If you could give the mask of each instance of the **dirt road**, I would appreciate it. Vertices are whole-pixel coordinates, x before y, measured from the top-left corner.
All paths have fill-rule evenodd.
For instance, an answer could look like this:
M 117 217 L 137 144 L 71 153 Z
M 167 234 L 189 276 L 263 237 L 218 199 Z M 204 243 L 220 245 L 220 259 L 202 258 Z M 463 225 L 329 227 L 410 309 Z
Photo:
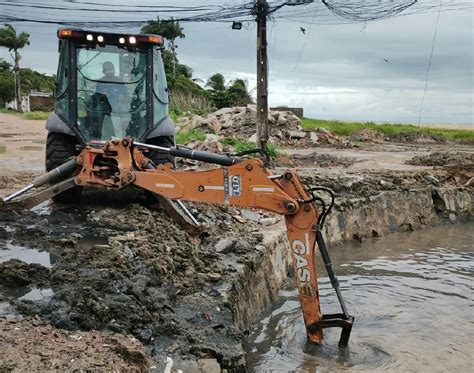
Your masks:
M 44 154 L 47 132 L 45 129 L 45 121 L 31 120 L 26 120 L 13 115 L 0 113 L 0 145 L 6 148 L 6 152 L 0 155 L 0 169 L 1 175 L 15 175 L 22 171 L 37 173 L 44 171 Z

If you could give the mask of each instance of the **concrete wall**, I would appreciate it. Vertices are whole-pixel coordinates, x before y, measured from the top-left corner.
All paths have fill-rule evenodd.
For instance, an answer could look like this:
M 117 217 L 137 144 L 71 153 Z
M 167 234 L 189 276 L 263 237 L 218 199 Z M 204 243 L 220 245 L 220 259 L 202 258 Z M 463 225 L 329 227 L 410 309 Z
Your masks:
M 304 108 L 298 107 L 300 108 L 294 107 L 288 107 L 290 108 L 284 107 L 273 107 L 269 109 L 273 111 L 289 111 L 296 115 L 299 119 L 303 118 L 304 114 Z

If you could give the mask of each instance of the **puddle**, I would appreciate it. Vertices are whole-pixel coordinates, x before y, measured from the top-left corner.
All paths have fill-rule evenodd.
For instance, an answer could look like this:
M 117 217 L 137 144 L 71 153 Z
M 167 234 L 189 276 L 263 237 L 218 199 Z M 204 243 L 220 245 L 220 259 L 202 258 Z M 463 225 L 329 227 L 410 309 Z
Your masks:
M 11 259 L 17 259 L 29 264 L 36 263 L 48 268 L 52 266 L 51 256 L 48 252 L 22 246 L 12 244 L 11 242 L 6 242 L 4 248 L 0 250 L 0 263 L 5 262 Z
M 3 302 L 0 302 L 0 317 L 4 317 L 9 318 L 13 315 L 17 314 L 16 313 L 15 309 L 10 305 L 10 303 L 1 301 Z
M 3 133 L 5 134 L 0 134 L 0 137 L 4 137 L 7 138 L 21 135 L 17 133 Z
M 26 294 L 20 297 L 19 296 L 19 300 L 26 300 L 35 302 L 44 300 L 48 298 L 50 298 L 54 295 L 54 291 L 52 289 L 48 288 L 44 289 L 34 288 Z

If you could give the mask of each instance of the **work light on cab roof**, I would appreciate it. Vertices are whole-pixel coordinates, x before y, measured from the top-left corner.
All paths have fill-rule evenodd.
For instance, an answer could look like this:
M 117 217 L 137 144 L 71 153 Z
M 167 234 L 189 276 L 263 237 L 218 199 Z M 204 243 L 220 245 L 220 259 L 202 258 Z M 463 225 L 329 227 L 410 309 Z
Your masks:
M 59 39 L 70 39 L 83 40 L 87 42 L 98 43 L 130 45 L 149 43 L 159 46 L 163 46 L 163 39 L 160 35 L 146 34 L 122 34 L 110 33 L 72 29 L 59 29 L 57 34 Z

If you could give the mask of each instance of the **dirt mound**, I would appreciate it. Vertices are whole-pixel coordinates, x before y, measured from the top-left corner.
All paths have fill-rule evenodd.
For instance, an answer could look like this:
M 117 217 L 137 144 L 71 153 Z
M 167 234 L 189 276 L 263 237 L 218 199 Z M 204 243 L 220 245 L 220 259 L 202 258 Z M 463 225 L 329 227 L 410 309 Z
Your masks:
M 384 135 L 380 132 L 376 130 L 368 128 L 364 128 L 364 129 L 358 131 L 352 134 L 349 138 L 352 141 L 358 141 L 362 142 L 371 141 L 383 141 L 384 139 Z
M 421 166 L 451 166 L 458 165 L 463 166 L 474 165 L 474 153 L 452 152 L 434 152 L 428 155 L 416 156 L 410 160 L 406 162 L 407 164 Z
M 412 143 L 444 143 L 447 141 L 441 137 L 434 135 L 430 135 L 419 132 L 402 132 L 395 135 L 389 136 L 389 140 L 393 142 Z
M 290 156 L 279 156 L 277 160 L 278 166 L 292 167 L 299 166 L 313 166 L 326 168 L 327 167 L 335 167 L 337 166 L 348 167 L 355 163 L 355 159 L 346 157 L 330 155 L 331 154 L 320 154 L 316 152 L 313 152 L 308 154 L 297 154 Z
M 110 333 L 98 332 L 75 332 L 60 330 L 36 318 L 24 320 L 10 320 L 0 319 L 1 341 L 0 356 L 0 371 L 22 372 L 27 371 L 86 371 L 90 372 L 107 371 L 117 371 L 138 372 L 149 371 L 153 364 L 142 344 L 134 338 Z

